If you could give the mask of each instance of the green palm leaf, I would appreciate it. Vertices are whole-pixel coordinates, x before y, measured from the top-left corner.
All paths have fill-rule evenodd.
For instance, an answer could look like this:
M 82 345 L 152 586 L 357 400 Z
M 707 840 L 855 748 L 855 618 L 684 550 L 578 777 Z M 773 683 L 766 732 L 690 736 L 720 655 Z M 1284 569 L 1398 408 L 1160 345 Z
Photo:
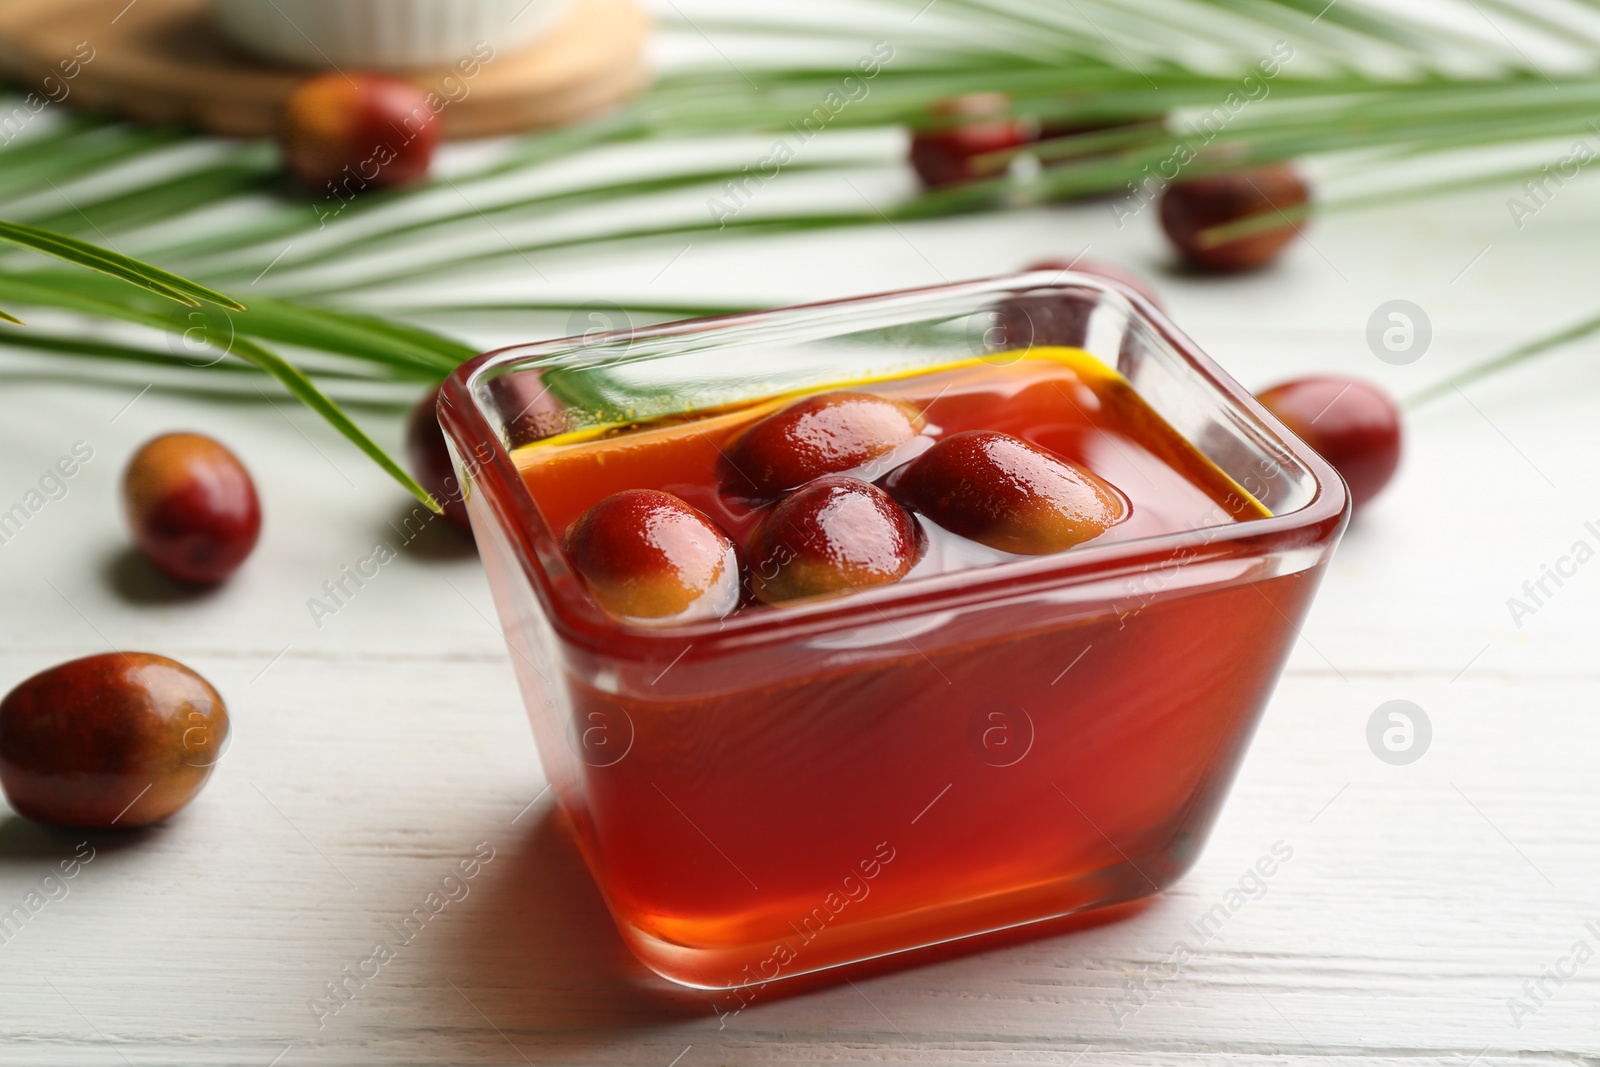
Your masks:
M 659 163 L 652 144 L 670 138 L 726 150 L 730 137 L 786 137 L 855 71 L 852 63 L 714 64 L 671 72 L 633 103 L 591 122 L 522 137 L 437 181 L 360 197 L 330 217 L 284 183 L 271 150 L 261 143 L 218 143 L 172 129 L 136 130 L 109 120 L 74 117 L 0 147 L 0 216 L 0 239 L 100 272 L 94 276 L 0 259 L 0 300 L 199 339 L 227 357 L 194 367 L 151 346 L 55 333 L 8 334 L 0 343 L 46 355 L 167 365 L 196 376 L 222 370 L 269 375 L 420 497 L 426 496 L 322 391 L 345 382 L 434 383 L 476 349 L 424 324 L 482 314 L 548 316 L 570 308 L 559 299 L 443 300 L 425 294 L 437 280 L 468 272 L 489 278 L 533 260 L 631 242 L 725 241 L 747 235 L 887 224 L 1123 190 L 1165 159 L 1277 40 L 1292 40 L 1296 58 L 1270 79 L 1270 93 L 1203 138 L 1206 152 L 1184 172 L 1191 177 L 1252 163 L 1333 155 L 1378 177 L 1427 155 L 1590 134 L 1600 106 L 1600 20 L 1597 0 L 1572 8 L 1508 0 L 1455 0 L 1479 34 L 1393 13 L 1373 0 L 1000 0 L 888 0 L 899 52 L 872 77 L 869 91 L 827 118 L 829 131 L 902 128 L 928 122 L 937 101 L 971 91 L 1004 91 L 1017 114 L 1060 125 L 1133 122 L 995 155 L 997 178 L 868 205 L 848 189 L 806 209 L 762 205 L 722 224 L 697 204 L 745 171 L 725 154 L 688 169 Z M 797 38 L 853 50 L 866 32 L 857 17 L 809 13 L 786 20 L 697 18 L 690 32 L 765 37 L 772 55 Z M 1395 180 L 1355 194 L 1321 196 L 1306 212 L 1350 211 L 1537 174 L 1499 161 L 1440 181 Z M 883 147 L 796 161 L 779 180 L 801 182 L 869 167 L 904 167 L 898 140 Z M 649 300 L 630 305 L 642 315 L 684 314 L 738 304 L 713 295 L 698 301 Z M 1561 69 L 1542 70 L 1498 32 L 1501 23 L 1520 40 L 1543 42 L 1570 57 Z M 1279 218 L 1240 221 L 1211 235 L 1219 239 L 1283 221 Z M 1544 352 L 1561 338 L 1505 356 L 1490 369 Z M 1048 166 L 1008 168 L 1024 153 Z M 395 258 L 437 241 L 438 254 Z M 254 293 L 247 311 L 225 289 Z M 105 247 L 108 233 L 137 258 Z M 400 307 L 404 318 L 359 307 Z
M 0 239 L 107 274 L 187 306 L 198 307 L 203 300 L 231 310 L 244 311 L 244 305 L 210 288 L 118 253 L 60 233 L 16 222 L 0 222 Z
M 201 297 L 220 306 L 216 317 L 194 310 L 182 317 L 162 308 L 144 308 L 120 291 L 98 293 L 82 280 L 41 274 L 30 276 L 0 276 L 0 293 L 22 302 L 91 314 L 178 334 L 215 349 L 221 358 L 232 356 L 254 366 L 275 378 L 290 394 L 315 411 L 412 494 L 437 513 L 442 506 L 372 440 L 302 370 L 240 331 L 239 320 L 246 330 L 329 351 L 389 364 L 391 370 L 409 370 L 428 381 L 439 377 L 470 351 L 413 328 L 374 323 L 366 317 L 311 309 L 292 314 L 286 305 L 272 303 L 251 315 L 243 305 L 207 287 L 90 244 L 33 227 L 0 222 L 0 237 L 99 271 L 196 310 Z M 83 346 L 85 354 L 148 361 L 147 353 L 93 341 Z M 60 345 L 41 340 L 38 351 L 59 350 Z

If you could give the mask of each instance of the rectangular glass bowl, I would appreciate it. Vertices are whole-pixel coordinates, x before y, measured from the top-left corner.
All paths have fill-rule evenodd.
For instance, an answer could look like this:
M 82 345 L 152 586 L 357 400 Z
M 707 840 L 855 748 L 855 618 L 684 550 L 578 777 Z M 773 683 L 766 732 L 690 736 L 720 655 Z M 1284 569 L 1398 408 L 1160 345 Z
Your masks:
M 625 941 L 645 964 L 669 980 L 700 988 L 740 988 L 1158 893 L 1188 869 L 1204 844 L 1350 511 L 1339 476 L 1138 294 L 1093 275 L 1039 272 L 801 307 L 597 334 L 498 350 L 463 365 L 448 381 L 439 407 L 546 773 Z M 514 464 L 513 447 L 555 432 L 709 410 L 870 376 L 900 373 L 1033 345 L 1079 346 L 1117 370 L 1162 418 L 1271 512 L 1270 517 L 1233 521 L 921 579 L 792 607 L 741 612 L 720 620 L 651 627 L 622 623 L 592 602 Z

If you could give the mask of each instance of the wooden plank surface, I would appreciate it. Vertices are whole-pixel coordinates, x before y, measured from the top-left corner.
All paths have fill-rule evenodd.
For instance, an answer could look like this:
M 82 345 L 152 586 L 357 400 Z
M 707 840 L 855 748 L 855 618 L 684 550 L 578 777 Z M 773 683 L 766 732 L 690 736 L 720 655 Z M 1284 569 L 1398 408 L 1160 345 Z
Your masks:
M 1162 898 L 1111 921 L 763 996 L 721 1026 L 706 996 L 670 991 L 628 958 L 549 802 L 477 561 L 436 530 L 417 540 L 321 629 L 305 606 L 323 581 L 394 532 L 408 506 L 394 487 L 311 417 L 287 405 L 214 408 L 140 389 L 79 389 L 0 365 L 0 507 L 20 498 L 56 458 L 84 440 L 95 457 L 0 553 L 0 682 L 109 646 L 157 650 L 193 663 L 229 697 L 237 736 L 204 796 L 168 826 L 115 844 L 96 839 L 94 858 L 0 950 L 0 1064 L 484 1063 L 694 1065 L 763 1063 L 1160 1065 L 1306 1062 L 1427 1065 L 1591 1063 L 1600 1058 L 1600 958 L 1569 966 L 1579 942 L 1599 951 L 1600 775 L 1599 564 L 1584 567 L 1519 627 L 1505 603 L 1600 520 L 1600 470 L 1593 461 L 1600 372 L 1590 344 L 1415 412 L 1402 477 L 1348 534 L 1211 841 L 1194 871 Z M 1501 192 L 1323 222 L 1273 272 L 1221 281 L 1171 272 L 1152 224 L 1118 229 L 1100 204 L 845 234 L 641 249 L 545 270 L 552 292 L 597 292 L 598 279 L 636 292 L 797 301 L 1003 271 L 1038 256 L 1082 250 L 1151 275 L 1180 323 L 1249 386 L 1316 369 L 1363 375 L 1401 394 L 1513 342 L 1594 312 L 1593 249 L 1600 238 L 1600 190 L 1575 184 L 1523 231 L 1509 224 Z M 268 514 L 260 550 L 236 580 L 212 596 L 174 600 L 129 561 L 114 495 L 121 464 L 143 438 L 181 427 L 226 438 L 255 470 Z M 480 842 L 494 854 L 470 887 L 335 1014 L 318 1018 L 311 1002 Z M 81 841 L 0 813 L 0 910 L 24 899 Z M 1363 340 L 1368 315 L 1394 297 L 1418 302 L 1434 322 L 1433 349 L 1407 368 L 1380 363 Z M 1388 766 L 1367 748 L 1368 717 L 1390 699 L 1416 701 L 1434 726 L 1429 751 L 1411 766 Z M 1165 966 L 1171 951 L 1277 841 L 1294 854 L 1181 968 Z M 485 345 L 511 338 L 486 322 L 475 330 Z
M 311 72 L 253 60 L 226 42 L 212 25 L 208 0 L 9 0 L 0 7 L 0 72 L 69 105 L 158 124 L 189 124 L 226 136 L 266 137 L 277 131 L 286 99 Z M 642 56 L 649 19 L 632 0 L 574 0 L 570 11 L 545 39 L 527 48 L 462 56 L 460 67 L 418 71 L 405 76 L 444 103 L 437 110 L 447 137 L 464 138 L 500 135 L 579 120 L 628 98 L 648 81 Z

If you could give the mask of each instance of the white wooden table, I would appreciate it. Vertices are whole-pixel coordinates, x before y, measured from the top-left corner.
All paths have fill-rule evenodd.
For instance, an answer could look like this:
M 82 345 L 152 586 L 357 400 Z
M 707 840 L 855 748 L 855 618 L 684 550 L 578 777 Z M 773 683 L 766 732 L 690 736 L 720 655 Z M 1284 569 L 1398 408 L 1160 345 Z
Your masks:
M 236 736 L 205 794 L 166 827 L 121 839 L 93 838 L 94 858 L 0 947 L 0 1063 L 29 1064 L 617 1063 L 657 1067 L 781 1062 L 910 1063 L 1252 1064 L 1298 1060 L 1429 1065 L 1595 1062 L 1600 1058 L 1600 958 L 1600 800 L 1600 563 L 1586 564 L 1518 627 L 1506 601 L 1600 525 L 1600 369 L 1591 344 L 1466 390 L 1414 415 L 1402 477 L 1348 533 L 1210 844 L 1192 874 L 1153 904 L 1119 920 L 785 994 L 774 989 L 720 1028 L 708 996 L 671 991 L 628 957 L 551 806 L 476 556 L 437 529 L 415 542 L 319 629 L 306 606 L 324 581 L 395 534 L 407 502 L 385 478 L 312 417 L 290 404 L 211 407 L 151 391 L 74 388 L 0 365 L 0 508 L 8 507 L 80 439 L 95 457 L 0 553 L 0 688 L 57 661 L 114 647 L 165 652 L 203 671 L 229 699 Z M 1149 273 L 1180 323 L 1249 386 L 1317 369 L 1362 375 L 1403 393 L 1507 345 L 1595 311 L 1600 188 L 1577 183 L 1518 233 L 1498 193 L 1322 223 L 1272 272 L 1221 281 L 1171 273 L 1152 218 L 1119 231 L 1101 204 L 843 234 L 640 250 L 508 276 L 527 293 L 690 295 L 787 302 L 1003 272 L 1036 257 L 1081 251 Z M 255 471 L 268 517 L 259 550 L 237 579 L 210 596 L 175 597 L 131 559 L 115 502 L 120 467 L 141 440 L 168 429 L 197 429 L 226 439 Z M 451 905 L 330 1018 L 309 1007 L 460 859 L 485 841 L 495 857 Z M 0 809 L 0 911 L 26 899 L 84 838 L 43 830 Z M 1294 855 L 1176 974 L 1160 969 L 1172 945 L 1280 840 Z M 1434 324 L 1433 348 L 1411 367 L 1380 363 L 1363 340 L 1369 313 L 1394 297 L 1419 303 Z M 1368 717 L 1389 699 L 1414 700 L 1432 721 L 1432 744 L 1417 763 L 1392 767 L 1368 750 Z M 478 330 L 483 343 L 530 338 Z

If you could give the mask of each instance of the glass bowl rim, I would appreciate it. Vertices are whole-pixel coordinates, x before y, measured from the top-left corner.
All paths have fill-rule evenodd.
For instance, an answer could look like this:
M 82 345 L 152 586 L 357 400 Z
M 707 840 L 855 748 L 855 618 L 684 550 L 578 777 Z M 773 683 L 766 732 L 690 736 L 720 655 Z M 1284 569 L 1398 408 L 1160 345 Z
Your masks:
M 566 337 L 499 347 L 460 364 L 442 385 L 437 412 L 460 475 L 465 451 L 472 449 L 471 479 L 529 581 L 551 625 L 562 639 L 613 655 L 625 640 L 639 656 L 680 655 L 686 648 L 776 643 L 867 624 L 891 623 L 908 614 L 925 614 L 1101 580 L 1182 556 L 1187 564 L 1232 545 L 1258 545 L 1257 555 L 1309 531 L 1322 530 L 1315 544 L 1338 537 L 1352 509 L 1347 488 L 1335 469 L 1254 398 L 1144 296 L 1117 280 L 1071 270 L 1031 271 L 748 312 L 689 319 L 583 337 Z M 612 342 L 721 332 L 809 317 L 825 310 L 864 310 L 906 299 L 1016 294 L 1049 289 L 1087 288 L 1120 299 L 1254 429 L 1274 439 L 1312 476 L 1314 493 L 1301 507 L 1264 518 L 1185 530 L 935 576 L 769 610 L 741 612 L 719 619 L 660 625 L 630 623 L 607 613 L 582 590 L 576 575 L 559 584 L 541 563 L 540 541 L 551 558 L 564 560 L 559 534 L 549 529 L 499 434 L 474 399 L 477 384 L 492 370 L 542 357 L 548 366 Z

